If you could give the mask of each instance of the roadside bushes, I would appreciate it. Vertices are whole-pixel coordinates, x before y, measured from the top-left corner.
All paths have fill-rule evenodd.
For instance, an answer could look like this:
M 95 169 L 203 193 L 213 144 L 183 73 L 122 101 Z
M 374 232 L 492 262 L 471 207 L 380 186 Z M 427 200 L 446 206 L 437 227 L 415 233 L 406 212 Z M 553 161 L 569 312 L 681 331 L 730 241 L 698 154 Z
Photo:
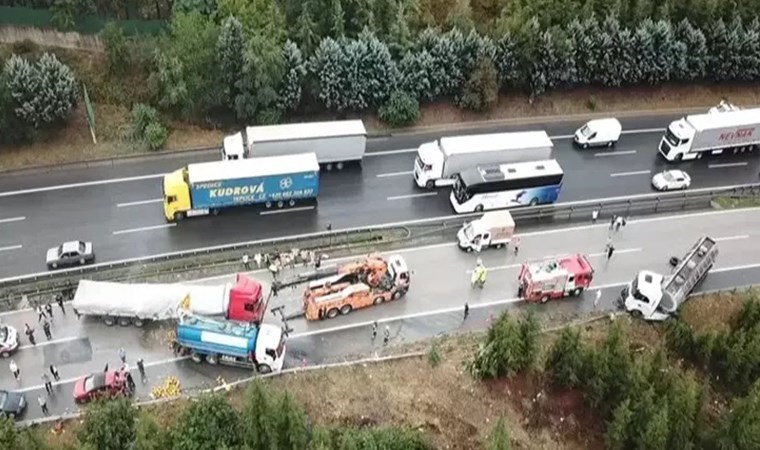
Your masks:
M 420 113 L 419 101 L 405 92 L 397 91 L 391 95 L 389 100 L 379 109 L 379 118 L 384 122 L 394 127 L 401 127 L 410 125 L 418 120 Z
M 531 368 L 534 364 L 538 355 L 538 342 L 540 330 L 540 324 L 534 315 L 530 313 L 519 319 L 514 319 L 505 310 L 489 328 L 485 341 L 478 349 L 473 359 L 469 362 L 468 368 L 474 377 L 482 379 L 495 378 L 511 375 Z
M 161 123 L 158 111 L 154 108 L 148 105 L 138 103 L 133 106 L 132 112 L 131 135 L 132 139 L 143 143 L 144 146 L 151 150 L 159 150 L 164 146 L 168 137 L 168 131 L 165 126 Z

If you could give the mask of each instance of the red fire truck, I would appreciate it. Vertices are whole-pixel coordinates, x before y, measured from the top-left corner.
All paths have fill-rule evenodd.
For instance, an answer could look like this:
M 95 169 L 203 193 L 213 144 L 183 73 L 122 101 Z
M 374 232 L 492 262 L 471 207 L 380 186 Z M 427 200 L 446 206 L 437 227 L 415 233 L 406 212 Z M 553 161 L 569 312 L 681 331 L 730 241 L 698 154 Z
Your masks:
M 518 296 L 530 302 L 539 302 L 544 303 L 551 299 L 556 299 L 568 296 L 577 296 L 590 286 L 594 274 L 594 270 L 586 256 L 580 253 L 550 258 L 539 261 L 527 262 L 522 265 L 518 277 L 519 283 Z

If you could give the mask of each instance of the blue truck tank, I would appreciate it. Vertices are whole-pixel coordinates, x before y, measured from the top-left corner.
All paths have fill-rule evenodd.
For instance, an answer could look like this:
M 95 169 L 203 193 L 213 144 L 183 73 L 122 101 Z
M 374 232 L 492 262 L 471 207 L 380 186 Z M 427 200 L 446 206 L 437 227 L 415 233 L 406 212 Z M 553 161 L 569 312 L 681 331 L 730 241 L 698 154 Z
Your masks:
M 245 358 L 254 353 L 259 329 L 256 325 L 231 322 L 193 316 L 182 320 L 178 323 L 176 331 L 176 341 L 181 345 L 202 354 L 214 353 L 218 354 Z
M 317 198 L 319 191 L 319 165 L 315 153 L 221 161 L 188 165 L 188 178 L 193 209 L 211 209 L 262 203 Z

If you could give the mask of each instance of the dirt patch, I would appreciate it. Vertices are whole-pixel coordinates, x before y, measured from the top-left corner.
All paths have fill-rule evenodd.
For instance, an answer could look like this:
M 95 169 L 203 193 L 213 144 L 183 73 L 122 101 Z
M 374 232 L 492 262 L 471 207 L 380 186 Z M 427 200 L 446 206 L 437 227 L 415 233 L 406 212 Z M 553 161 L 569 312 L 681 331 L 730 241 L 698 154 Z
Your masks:
M 746 301 L 754 296 L 757 298 L 758 290 L 751 290 L 748 292 L 736 294 L 730 292 L 718 293 L 695 297 L 684 305 L 681 314 L 684 320 L 691 324 L 697 334 L 701 334 L 728 331 L 731 322 L 737 315 Z
M 756 85 L 716 85 L 690 86 L 666 85 L 659 87 L 637 87 L 614 89 L 586 88 L 547 94 L 530 103 L 527 95 L 512 93 L 502 95 L 496 107 L 487 113 L 475 113 L 461 110 L 450 103 L 440 102 L 423 105 L 419 122 L 407 131 L 428 127 L 478 121 L 518 119 L 545 116 L 561 116 L 598 112 L 609 112 L 675 110 L 714 105 L 722 98 L 735 99 L 742 105 L 760 105 L 760 88 Z M 98 145 L 92 144 L 82 108 L 75 112 L 65 129 L 51 135 L 35 145 L 0 152 L 0 166 L 5 170 L 82 161 L 146 152 L 121 138 L 123 129 L 129 118 L 129 102 L 136 98 L 148 101 L 147 83 L 138 74 L 126 75 L 126 80 L 121 83 L 109 83 L 103 69 L 102 56 L 57 49 L 56 54 L 72 65 L 91 90 L 90 96 L 118 106 L 96 103 Z M 191 149 L 219 145 L 223 136 L 235 130 L 212 130 L 173 121 L 166 149 Z M 372 114 L 352 116 L 364 119 L 368 129 L 384 130 L 385 126 Z M 324 112 L 293 120 L 330 120 L 331 114 Z

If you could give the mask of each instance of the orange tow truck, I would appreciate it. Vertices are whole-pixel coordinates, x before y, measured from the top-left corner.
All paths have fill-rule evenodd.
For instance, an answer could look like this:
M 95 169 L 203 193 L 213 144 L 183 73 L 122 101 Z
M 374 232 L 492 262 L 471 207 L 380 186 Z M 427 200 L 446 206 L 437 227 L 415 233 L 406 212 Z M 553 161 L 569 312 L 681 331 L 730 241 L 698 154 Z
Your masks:
M 387 260 L 379 255 L 370 255 L 360 260 L 300 275 L 289 281 L 275 282 L 273 286 L 274 291 L 301 283 L 308 283 L 303 295 L 303 306 L 301 312 L 284 317 L 286 320 L 302 316 L 309 320 L 318 320 L 329 319 L 348 314 L 353 310 L 399 299 L 405 296 L 410 286 L 410 274 L 404 259 L 399 255 L 390 256 Z

